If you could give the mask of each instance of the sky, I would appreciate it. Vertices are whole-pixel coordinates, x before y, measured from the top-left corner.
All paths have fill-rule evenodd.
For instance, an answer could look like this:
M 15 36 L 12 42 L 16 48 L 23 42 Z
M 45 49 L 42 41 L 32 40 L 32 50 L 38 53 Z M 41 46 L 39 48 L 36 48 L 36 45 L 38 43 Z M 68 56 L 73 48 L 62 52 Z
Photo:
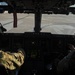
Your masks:
M 69 6 L 71 7 L 75 7 L 75 3 L 74 5 Z
M 7 3 L 5 2 L 0 2 L 0 5 L 7 5 Z

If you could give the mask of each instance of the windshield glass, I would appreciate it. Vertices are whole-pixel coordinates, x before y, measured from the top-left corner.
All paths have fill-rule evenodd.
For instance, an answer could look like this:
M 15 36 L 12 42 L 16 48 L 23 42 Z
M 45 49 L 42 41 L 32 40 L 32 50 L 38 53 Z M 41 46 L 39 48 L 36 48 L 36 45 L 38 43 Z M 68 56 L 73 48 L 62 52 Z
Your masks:
M 70 13 L 69 15 L 59 15 L 61 14 L 54 15 L 56 14 L 48 15 L 43 15 L 42 18 L 43 16 L 42 21 L 42 32 L 51 32 L 53 34 L 63 34 L 70 35 L 74 35 L 75 31 L 75 22 L 74 18 L 75 20 L 75 15 L 74 15 Z
M 2 5 L 6 6 L 9 5 L 5 2 L 0 2 L 0 7 L 1 5 L 4 6 Z
M 63 14 L 42 14 L 41 23 L 41 31 L 39 32 L 48 32 L 54 34 L 61 34 L 66 35 L 64 34 L 69 35 L 74 35 L 75 33 L 75 15 L 71 12 L 69 12 L 69 15 Z M 3 27 L 7 29 L 8 30 L 4 33 L 19 33 L 30 32 L 34 32 L 35 22 L 35 15 L 33 14 L 21 13 L 17 13 L 17 26 L 18 27 L 14 28 L 13 23 L 13 13 L 7 13 L 10 11 L 4 11 L 4 13 L 0 14 L 0 22 L 3 26 Z M 2 3 L 5 4 L 6 6 L 6 3 Z M 72 7 L 74 8 L 73 4 Z M 0 10 L 3 11 L 1 8 Z M 0 4 L 2 4 L 1 2 Z
M 74 35 L 75 31 L 75 15 L 71 14 L 67 15 L 63 15 L 57 14 L 58 15 L 53 14 L 47 15 L 49 14 L 44 14 L 42 15 L 41 26 L 41 32 L 49 32 L 53 34 L 63 34 L 70 35 Z M 7 33 L 22 33 L 30 31 L 28 32 L 34 32 L 34 25 L 35 27 L 34 23 L 35 19 L 34 21 L 34 14 L 17 14 L 18 16 L 18 21 L 17 28 L 13 28 L 13 14 L 8 14 L 6 11 L 4 14 L 0 14 L 0 20 L 4 28 L 5 27 L 7 30 L 6 34 Z

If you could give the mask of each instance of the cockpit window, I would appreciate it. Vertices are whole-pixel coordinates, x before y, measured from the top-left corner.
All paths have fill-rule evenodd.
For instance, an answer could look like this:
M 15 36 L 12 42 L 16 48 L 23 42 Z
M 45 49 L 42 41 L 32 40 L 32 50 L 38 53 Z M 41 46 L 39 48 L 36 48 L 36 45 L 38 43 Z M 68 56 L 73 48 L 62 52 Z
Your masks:
M 1 6 L 6 6 L 9 5 L 5 2 L 0 2 L 0 6 L 3 5 Z
M 43 19 L 42 17 L 42 21 L 41 28 L 42 28 L 41 32 L 51 32 L 53 34 L 60 34 L 73 35 L 75 34 L 75 20 L 74 22 L 75 15 L 74 15 L 71 13 L 69 13 L 69 15 L 55 14 L 45 15 L 47 14 L 42 15 Z

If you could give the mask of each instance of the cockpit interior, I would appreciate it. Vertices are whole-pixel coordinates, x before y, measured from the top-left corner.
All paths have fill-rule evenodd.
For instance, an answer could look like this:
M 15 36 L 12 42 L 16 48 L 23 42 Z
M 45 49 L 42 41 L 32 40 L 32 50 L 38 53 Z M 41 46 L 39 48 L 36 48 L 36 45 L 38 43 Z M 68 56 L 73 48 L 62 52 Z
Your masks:
M 58 62 L 65 56 L 67 55 L 69 51 L 68 44 L 73 44 L 74 46 L 75 42 L 75 35 L 67 35 L 57 34 L 53 34 L 49 32 L 40 32 L 41 30 L 41 20 L 42 14 L 53 14 L 51 13 L 58 14 L 64 14 L 68 15 L 69 13 L 69 11 L 73 13 L 75 10 L 70 8 L 69 7 L 69 6 L 74 4 L 75 2 L 74 0 L 65 0 L 67 1 L 63 0 L 14 0 L 16 1 L 12 0 L 0 0 L 1 2 L 5 2 L 9 5 L 5 6 L 0 6 L 0 8 L 4 8 L 3 9 L 3 10 L 1 9 L 0 10 L 4 11 L 5 10 L 8 10 L 8 13 L 13 13 L 14 15 L 14 27 L 16 26 L 17 22 L 15 18 L 16 18 L 15 16 L 16 14 L 14 13 L 29 13 L 27 14 L 31 13 L 35 14 L 35 23 L 34 32 L 15 33 L 0 33 L 0 49 L 5 50 L 3 51 L 8 51 L 12 52 L 17 50 L 19 48 L 23 48 L 26 54 L 25 62 L 22 66 L 19 72 L 19 75 L 41 75 L 45 74 L 52 75 L 56 75 L 56 70 Z M 1 13 L 3 13 L 2 11 Z

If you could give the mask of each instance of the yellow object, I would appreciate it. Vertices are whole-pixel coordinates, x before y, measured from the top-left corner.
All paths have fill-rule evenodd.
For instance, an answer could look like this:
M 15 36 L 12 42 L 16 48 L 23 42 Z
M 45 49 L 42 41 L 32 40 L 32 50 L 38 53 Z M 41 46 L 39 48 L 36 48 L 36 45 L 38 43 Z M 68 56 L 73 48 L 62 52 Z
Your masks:
M 24 63 L 24 55 L 22 51 L 20 49 L 17 53 L 5 52 L 1 50 L 0 51 L 0 52 L 2 56 L 1 58 L 0 56 L 0 64 L 2 65 L 7 69 L 13 70 L 16 69 L 16 65 L 15 67 L 14 63 L 18 65 L 17 66 L 21 67 L 20 66 Z

